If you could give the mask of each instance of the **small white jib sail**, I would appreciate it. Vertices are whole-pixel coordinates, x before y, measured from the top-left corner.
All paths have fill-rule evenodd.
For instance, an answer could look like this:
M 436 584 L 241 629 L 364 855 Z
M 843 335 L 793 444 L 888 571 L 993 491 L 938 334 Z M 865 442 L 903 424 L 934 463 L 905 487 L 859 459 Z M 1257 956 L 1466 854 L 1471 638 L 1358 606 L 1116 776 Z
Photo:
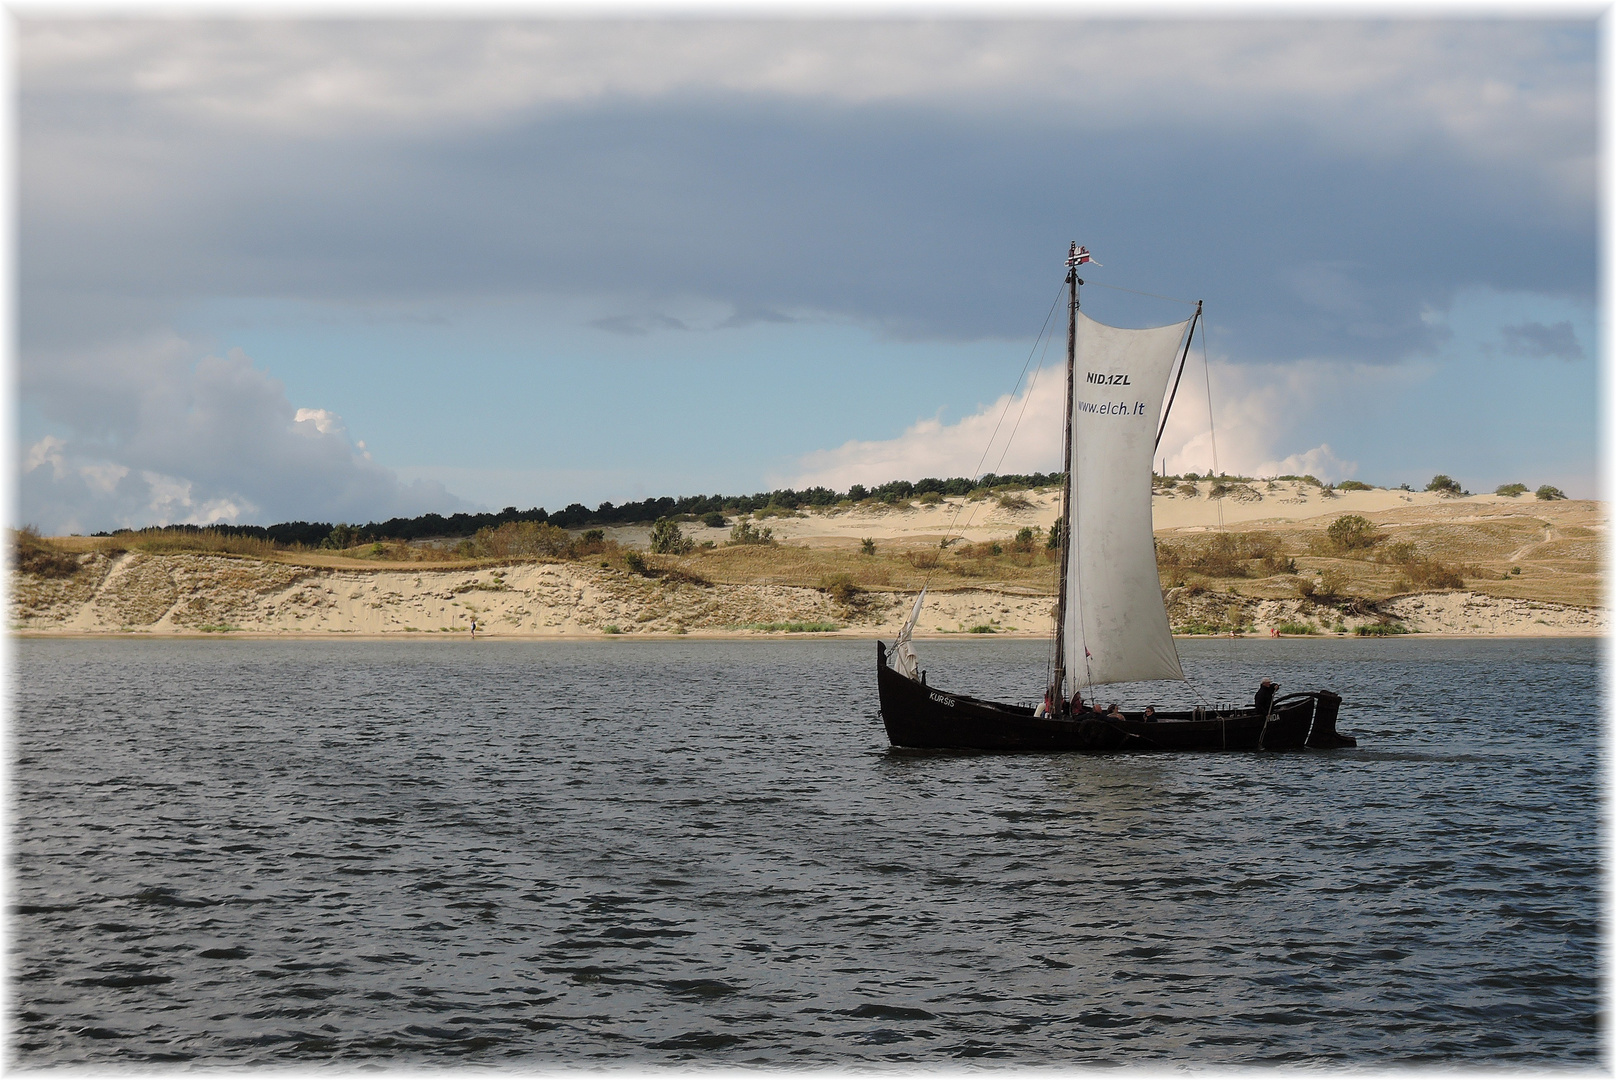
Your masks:
M 926 592 L 924 585 L 906 621 L 888 653 L 890 666 L 896 671 L 912 680 L 919 681 L 920 673 L 917 655 L 911 643 L 911 636 L 919 618 Z
M 1062 657 L 1066 687 L 1144 680 L 1184 679 L 1160 589 L 1153 539 L 1151 470 L 1166 385 L 1191 320 L 1151 329 L 1122 329 L 1104 325 L 1075 310 L 1070 429 L 1070 493 L 1066 503 L 1067 554 Z

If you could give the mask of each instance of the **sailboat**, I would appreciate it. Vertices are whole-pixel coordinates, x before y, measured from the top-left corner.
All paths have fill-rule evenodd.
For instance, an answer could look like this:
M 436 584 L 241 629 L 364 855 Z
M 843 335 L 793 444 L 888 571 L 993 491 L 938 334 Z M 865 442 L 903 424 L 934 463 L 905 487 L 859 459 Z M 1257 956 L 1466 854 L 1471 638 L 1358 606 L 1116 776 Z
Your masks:
M 1342 698 L 1326 689 L 1277 696 L 1271 685 L 1258 688 L 1251 703 L 1156 712 L 1073 710 L 1070 695 L 1113 684 L 1157 680 L 1185 681 L 1160 590 L 1153 538 L 1151 467 L 1202 309 L 1180 323 L 1145 329 L 1123 329 L 1099 323 L 1080 310 L 1078 267 L 1093 259 L 1073 242 L 1067 260 L 1068 309 L 1063 493 L 1060 520 L 1061 558 L 1052 673 L 1043 706 L 990 702 L 929 685 L 910 639 L 925 598 L 924 587 L 892 647 L 877 641 L 877 674 L 881 716 L 894 747 L 971 750 L 988 752 L 1273 750 L 1356 746 L 1356 740 L 1335 731 Z M 1175 359 L 1179 374 L 1163 407 Z

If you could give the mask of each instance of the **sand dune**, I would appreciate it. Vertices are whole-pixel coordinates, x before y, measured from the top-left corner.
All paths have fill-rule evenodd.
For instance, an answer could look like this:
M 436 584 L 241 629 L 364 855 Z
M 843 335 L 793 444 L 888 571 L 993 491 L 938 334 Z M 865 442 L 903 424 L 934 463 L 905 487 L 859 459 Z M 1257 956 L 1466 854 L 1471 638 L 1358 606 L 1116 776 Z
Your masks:
M 27 634 L 468 635 L 473 618 L 487 637 L 570 637 L 619 634 L 739 636 L 835 627 L 837 635 L 891 636 L 901 623 L 915 594 L 910 584 L 870 587 L 840 601 L 827 589 L 776 581 L 704 579 L 702 552 L 681 563 L 693 571 L 649 577 L 596 561 L 527 561 L 481 566 L 364 563 L 332 553 L 268 560 L 214 554 L 92 551 L 71 578 L 14 575 L 12 629 Z M 1398 596 L 1370 608 L 1334 610 L 1270 590 L 1168 589 L 1175 625 L 1213 624 L 1235 608 L 1258 635 L 1285 624 L 1328 634 L 1390 619 L 1415 632 L 1468 635 L 1603 635 L 1607 616 L 1597 602 L 1555 602 L 1565 597 L 1598 599 L 1604 509 L 1597 504 L 1481 496 L 1446 500 L 1430 493 L 1375 490 L 1321 497 L 1317 487 L 1289 482 L 1249 488 L 1240 498 L 1208 499 L 1204 490 L 1155 496 L 1157 537 L 1195 536 L 1222 527 L 1319 531 L 1344 513 L 1362 514 L 1390 530 L 1449 530 L 1455 545 L 1484 540 L 1497 555 L 1530 568 L 1528 575 L 1497 574 L 1482 587 Z M 1058 491 L 1048 490 L 969 502 L 956 498 L 931 506 L 844 509 L 760 519 L 787 548 L 852 551 L 868 536 L 888 552 L 933 550 L 945 534 L 975 542 L 1008 538 L 1024 526 L 1046 528 L 1056 517 Z M 959 582 L 931 592 L 918 630 L 924 636 L 977 633 L 1041 636 L 1050 633 L 1052 571 L 1034 582 Z M 648 527 L 608 529 L 609 536 L 628 547 L 645 547 Z M 686 525 L 693 540 L 723 543 L 729 530 Z

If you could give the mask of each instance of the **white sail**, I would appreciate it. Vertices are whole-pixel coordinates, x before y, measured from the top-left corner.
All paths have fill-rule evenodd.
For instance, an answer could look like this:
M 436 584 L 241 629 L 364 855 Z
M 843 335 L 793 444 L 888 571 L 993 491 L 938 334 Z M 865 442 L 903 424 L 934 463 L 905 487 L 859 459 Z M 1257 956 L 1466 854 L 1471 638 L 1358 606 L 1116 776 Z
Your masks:
M 912 680 L 918 681 L 920 677 L 918 658 L 910 639 L 919 618 L 926 592 L 924 585 L 912 608 L 910 615 L 900 631 L 889 654 L 889 663 L 892 668 Z
M 1130 681 L 1183 678 L 1161 594 L 1153 544 L 1151 469 L 1163 395 L 1189 321 L 1140 331 L 1103 325 L 1077 312 L 1072 425 L 1072 468 L 1064 659 L 1068 687 Z

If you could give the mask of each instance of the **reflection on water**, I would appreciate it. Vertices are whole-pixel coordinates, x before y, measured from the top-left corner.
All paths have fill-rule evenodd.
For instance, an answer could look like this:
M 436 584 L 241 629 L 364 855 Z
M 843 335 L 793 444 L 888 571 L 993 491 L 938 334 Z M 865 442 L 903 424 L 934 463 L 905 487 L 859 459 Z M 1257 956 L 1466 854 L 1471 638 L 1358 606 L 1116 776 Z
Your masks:
M 14 774 L 11 1059 L 18 1064 L 424 1062 L 818 1064 L 952 1062 L 981 1056 L 1021 1063 L 1593 1063 L 1598 1056 L 1598 654 L 1592 641 L 1184 642 L 1185 669 L 1204 698 L 1237 701 L 1269 674 L 1290 690 L 1331 686 L 1346 697 L 1341 724 L 1361 748 L 1330 753 L 999 757 L 890 751 L 875 711 L 872 646 L 844 642 L 518 643 L 21 641 Z M 1046 668 L 1043 642 L 923 642 L 933 684 L 992 697 L 1032 700 Z M 1151 687 L 1152 701 L 1186 701 L 1186 691 Z

